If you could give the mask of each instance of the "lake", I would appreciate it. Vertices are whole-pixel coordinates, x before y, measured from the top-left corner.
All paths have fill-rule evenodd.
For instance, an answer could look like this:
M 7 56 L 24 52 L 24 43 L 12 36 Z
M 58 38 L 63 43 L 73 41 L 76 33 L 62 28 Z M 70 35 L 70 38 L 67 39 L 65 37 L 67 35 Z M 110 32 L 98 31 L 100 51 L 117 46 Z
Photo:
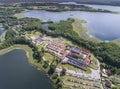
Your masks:
M 32 65 L 28 63 L 28 59 L 26 55 L 25 51 L 21 50 L 14 50 L 1 56 L 0 57 L 0 72 L 1 70 L 0 75 L 0 89 L 54 89 L 51 82 L 44 72 L 36 70 L 38 69 L 32 66 Z
M 57 23 L 58 22 L 61 20 L 66 20 L 68 18 L 77 18 L 82 20 L 86 20 L 88 22 L 84 25 L 87 27 L 88 31 L 87 33 L 92 36 L 98 38 L 102 40 L 110 40 L 108 41 L 114 40 L 120 38 L 120 24 L 119 26 L 120 20 L 120 14 L 107 13 L 93 12 L 77 11 L 71 11 L 57 12 L 53 12 L 42 10 L 31 10 L 29 11 L 24 13 L 25 18 L 26 17 L 30 17 L 42 19 L 44 21 L 53 21 Z M 112 6 L 104 6 L 103 7 L 99 5 L 100 6 L 94 5 L 94 7 L 99 8 L 97 7 L 104 9 L 104 7 L 105 7 L 106 10 L 107 8 L 111 7 L 112 10 L 118 8 L 117 11 L 120 12 L 120 8 L 120 7 L 116 7 Z

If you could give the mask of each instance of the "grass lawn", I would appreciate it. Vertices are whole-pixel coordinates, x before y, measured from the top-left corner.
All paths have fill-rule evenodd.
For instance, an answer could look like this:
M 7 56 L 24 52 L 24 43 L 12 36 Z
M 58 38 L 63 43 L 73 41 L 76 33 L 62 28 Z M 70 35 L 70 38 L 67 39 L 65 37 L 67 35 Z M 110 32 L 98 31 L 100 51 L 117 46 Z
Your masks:
M 54 59 L 54 56 L 47 52 L 44 53 L 44 57 L 48 62 L 49 60 L 50 65 L 53 61 Z
M 88 69 L 84 72 L 87 74 L 91 74 L 92 71 L 89 69 Z
M 98 39 L 93 37 L 91 37 L 86 33 L 87 32 L 87 28 L 82 25 L 85 24 L 85 21 L 77 19 L 75 19 L 75 22 L 71 25 L 73 26 L 73 30 L 78 33 L 80 37 L 86 40 L 89 40 L 95 42 L 102 42 Z
M 42 45 L 38 45 L 37 47 L 40 52 L 43 46 Z
M 99 67 L 95 66 L 92 62 L 89 66 L 93 69 L 97 70 L 98 68 Z
M 15 14 L 14 16 L 18 18 L 19 19 L 24 18 L 24 15 L 25 11 L 23 11 L 23 12 Z
M 91 53 L 92 60 L 93 62 L 97 62 L 98 59 L 92 54 Z
M 96 66 L 95 63 L 96 62 L 99 60 L 92 54 L 91 57 L 92 55 L 92 62 L 89 66 L 92 68 L 97 70 L 98 68 L 97 64 Z

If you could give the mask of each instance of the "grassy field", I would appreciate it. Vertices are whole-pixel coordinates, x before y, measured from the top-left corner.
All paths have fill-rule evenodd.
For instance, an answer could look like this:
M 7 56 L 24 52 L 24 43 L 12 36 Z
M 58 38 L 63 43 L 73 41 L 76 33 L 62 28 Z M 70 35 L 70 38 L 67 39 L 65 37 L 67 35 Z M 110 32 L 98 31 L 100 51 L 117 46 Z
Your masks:
M 37 47 L 40 52 L 43 46 L 42 45 L 38 45 Z
M 98 66 L 94 64 L 97 63 L 98 59 L 92 54 L 92 62 L 89 66 L 94 69 L 97 70 L 98 68 Z
M 73 26 L 73 30 L 78 33 L 80 37 L 86 40 L 92 41 L 95 42 L 100 42 L 102 41 L 94 37 L 90 37 L 86 32 L 87 32 L 87 28 L 82 25 L 86 23 L 84 20 L 75 19 L 75 22 L 71 25 Z
M 23 12 L 15 14 L 14 16 L 18 18 L 19 19 L 24 18 L 24 15 L 25 11 L 23 11 Z
M 54 60 L 54 56 L 47 52 L 45 54 L 44 52 L 44 57 L 48 62 L 49 60 L 50 65 L 53 61 Z

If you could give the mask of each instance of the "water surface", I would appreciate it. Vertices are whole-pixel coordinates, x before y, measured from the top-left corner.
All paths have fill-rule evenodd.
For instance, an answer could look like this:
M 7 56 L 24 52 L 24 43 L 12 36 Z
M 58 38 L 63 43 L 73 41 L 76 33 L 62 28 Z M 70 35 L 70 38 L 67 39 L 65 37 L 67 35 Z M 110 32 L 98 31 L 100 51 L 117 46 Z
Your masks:
M 24 51 L 22 50 L 14 50 L 4 55 L 0 56 L 0 72 L 1 70 L 0 75 L 0 89 L 54 89 L 50 81 L 46 76 L 45 73 L 42 72 L 37 70 L 35 67 L 31 66 L 32 65 L 28 63 L 28 60 L 26 56 Z
M 85 24 L 88 29 L 88 34 L 92 35 L 93 36 L 102 40 L 112 40 L 120 38 L 120 24 L 119 26 L 120 20 L 120 14 L 105 13 L 93 12 L 76 11 L 72 11 L 56 12 L 52 12 L 41 10 L 32 10 L 30 11 L 29 11 L 25 13 L 24 14 L 25 17 L 30 17 L 42 19 L 44 21 L 48 21 L 59 22 L 61 20 L 66 20 L 68 18 L 77 18 L 82 20 L 86 20 L 87 22 L 87 24 Z M 120 7 L 119 8 L 120 10 Z

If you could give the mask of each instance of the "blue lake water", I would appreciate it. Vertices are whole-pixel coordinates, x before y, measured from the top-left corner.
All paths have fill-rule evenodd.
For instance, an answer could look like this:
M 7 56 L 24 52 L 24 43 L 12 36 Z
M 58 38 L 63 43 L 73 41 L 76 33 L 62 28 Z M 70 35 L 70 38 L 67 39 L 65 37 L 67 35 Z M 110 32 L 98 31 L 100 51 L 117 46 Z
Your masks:
M 93 12 L 77 11 L 73 11 L 57 12 L 52 12 L 41 10 L 30 10 L 32 11 L 25 12 L 24 15 L 26 17 L 30 17 L 42 19 L 44 21 L 50 21 L 59 22 L 61 20 L 66 20 L 68 18 L 77 18 L 82 20 L 86 20 L 88 22 L 85 24 L 88 29 L 88 34 L 93 36 L 102 40 L 112 40 L 120 38 L 120 14 L 107 13 Z M 106 9 L 110 7 L 111 7 L 112 10 L 116 10 L 116 8 L 118 8 L 117 11 L 120 12 L 120 7 L 109 6 L 105 6 Z M 95 5 L 93 6 L 97 8 L 99 7 L 100 9 L 100 7 L 104 9 L 104 7 Z
M 36 70 L 38 69 L 32 66 L 32 65 L 28 63 L 28 59 L 26 55 L 25 51 L 21 50 L 14 50 L 1 56 L 0 57 L 0 72 L 1 70 L 0 75 L 0 89 L 54 89 L 51 82 L 47 76 L 46 76 L 44 72 Z

